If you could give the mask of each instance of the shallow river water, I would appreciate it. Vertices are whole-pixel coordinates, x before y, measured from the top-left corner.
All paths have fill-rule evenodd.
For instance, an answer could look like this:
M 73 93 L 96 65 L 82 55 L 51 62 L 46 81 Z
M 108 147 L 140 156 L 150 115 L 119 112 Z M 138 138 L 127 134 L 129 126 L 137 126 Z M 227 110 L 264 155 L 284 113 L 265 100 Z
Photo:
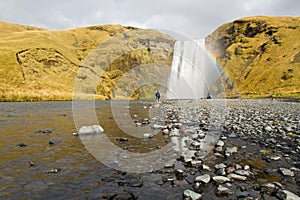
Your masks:
M 107 167 L 97 160 L 86 150 L 79 137 L 72 136 L 72 132 L 76 132 L 72 110 L 72 102 L 32 102 L 10 103 L 6 102 L 0 104 L 1 155 L 0 166 L 1 173 L 0 178 L 1 189 L 0 190 L 0 199 L 92 199 L 107 198 L 116 194 L 123 193 L 127 191 L 136 193 L 142 199 L 146 199 L 169 198 L 181 197 L 183 188 L 177 188 L 178 194 L 174 193 L 174 189 L 169 186 L 162 187 L 154 183 L 156 174 L 136 174 L 132 176 Z M 100 123 L 113 142 L 123 148 L 125 144 L 116 141 L 116 137 L 124 137 L 124 133 L 119 129 L 112 115 L 110 101 L 98 101 L 95 107 L 98 119 L 102 119 Z M 147 140 L 131 137 L 126 144 L 126 146 L 130 146 L 134 152 L 146 152 L 151 150 L 156 147 L 165 145 L 166 137 L 159 134 L 153 139 Z M 149 117 L 147 106 L 143 103 L 136 101 L 131 102 L 129 106 L 120 101 L 115 106 L 130 108 L 130 114 L 136 114 L 140 117 Z M 46 173 L 56 169 L 62 169 L 57 173 Z M 131 183 L 123 185 L 122 182 L 128 180 Z M 133 132 L 138 132 L 138 127 Z M 30 161 L 35 164 L 30 166 Z

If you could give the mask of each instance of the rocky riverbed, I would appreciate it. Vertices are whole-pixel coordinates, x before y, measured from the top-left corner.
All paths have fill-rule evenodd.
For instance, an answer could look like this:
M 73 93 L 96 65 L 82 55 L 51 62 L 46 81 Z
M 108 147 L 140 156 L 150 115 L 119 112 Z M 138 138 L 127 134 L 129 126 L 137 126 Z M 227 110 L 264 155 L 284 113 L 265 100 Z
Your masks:
M 179 145 L 175 140 L 181 140 L 180 146 L 181 154 L 173 163 L 169 163 L 162 169 L 152 173 L 161 174 L 161 179 L 156 182 L 160 185 L 170 184 L 173 188 L 180 187 L 185 187 L 182 193 L 183 199 L 277 199 L 299 199 L 300 191 L 300 106 L 299 102 L 285 102 L 281 100 L 271 100 L 267 99 L 255 100 L 237 99 L 224 102 L 221 110 L 217 111 L 218 107 L 214 101 L 204 100 L 196 104 L 192 100 L 179 103 L 165 102 L 159 106 L 166 114 L 163 124 L 154 124 L 153 127 L 160 128 L 164 134 L 168 135 L 175 148 Z M 225 116 L 215 121 L 213 112 L 223 112 L 217 114 Z M 209 134 L 213 134 L 216 137 L 205 138 Z M 215 127 L 218 122 L 221 127 Z M 210 145 L 203 145 L 206 141 Z

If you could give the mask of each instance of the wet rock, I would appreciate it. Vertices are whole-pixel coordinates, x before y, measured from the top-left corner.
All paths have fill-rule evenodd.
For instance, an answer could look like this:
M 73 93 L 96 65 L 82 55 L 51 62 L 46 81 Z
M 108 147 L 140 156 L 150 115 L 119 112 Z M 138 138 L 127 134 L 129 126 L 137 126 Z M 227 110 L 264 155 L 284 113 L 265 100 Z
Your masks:
M 199 182 L 207 184 L 210 180 L 211 179 L 209 174 L 205 174 L 203 175 L 198 176 L 195 178 L 195 182 Z
M 168 129 L 164 129 L 162 132 L 165 134 L 168 134 L 169 132 L 169 130 Z
M 223 147 L 220 147 L 220 146 L 216 148 L 215 151 L 218 152 L 222 152 L 223 151 Z
M 27 144 L 23 143 L 18 143 L 18 146 L 21 147 L 27 147 Z
M 236 170 L 234 166 L 229 166 L 228 168 L 227 166 L 225 170 L 227 174 L 230 173 L 236 172 L 234 171 Z
M 216 144 L 217 147 L 222 147 L 226 144 L 221 140 L 219 140 Z
M 48 134 L 52 133 L 54 129 L 47 129 L 43 130 L 40 130 L 35 132 L 35 133 L 44 134 Z
M 250 176 L 250 172 L 245 170 L 236 170 L 235 173 L 236 174 L 243 176 Z
M 221 168 L 217 170 L 216 173 L 216 174 L 221 176 L 225 176 L 226 174 L 225 168 Z
M 59 168 L 53 168 L 55 169 L 51 169 L 47 171 L 45 172 L 47 173 L 57 173 L 61 171 L 61 169 Z
M 224 187 L 221 185 L 220 185 L 217 187 L 216 194 L 220 196 L 225 195 L 230 195 L 234 193 L 228 188 Z
M 191 162 L 191 166 L 194 167 L 198 168 L 202 166 L 203 162 L 202 160 L 192 160 Z
M 275 192 L 276 188 L 275 184 L 271 183 L 267 183 L 267 184 L 262 185 L 260 189 L 261 194 L 262 193 L 271 194 Z
M 270 159 L 275 161 L 282 160 L 282 157 L 280 156 L 271 156 Z
M 211 171 L 210 167 L 204 164 L 202 165 L 202 169 L 207 171 Z
M 161 129 L 163 127 L 161 125 L 157 124 L 153 124 L 152 127 L 154 129 Z
M 238 152 L 238 148 L 235 146 L 233 147 L 227 147 L 225 151 L 225 154 L 227 157 L 233 154 L 233 153 L 237 153 Z
M 277 197 L 281 200 L 300 200 L 300 197 L 293 193 L 287 190 L 279 190 L 276 194 Z
M 180 136 L 179 129 L 175 129 L 177 128 L 173 129 L 172 129 L 169 135 L 171 137 L 179 137 Z
M 117 141 L 122 142 L 127 142 L 128 140 L 128 138 L 122 137 L 120 138 L 116 138 Z
M 191 200 L 200 200 L 202 197 L 202 195 L 191 190 L 188 189 L 184 191 L 183 196 L 185 198 L 187 198 Z
M 153 138 L 155 136 L 151 133 L 144 133 L 143 136 L 143 138 Z
M 250 166 L 249 165 L 245 165 L 244 168 L 244 170 L 250 170 Z
M 242 176 L 237 174 L 231 173 L 232 174 L 228 174 L 227 177 L 231 179 L 242 181 L 248 180 L 247 179 L 247 177 L 246 176 Z
M 78 130 L 77 135 L 81 135 L 96 134 L 101 134 L 105 131 L 104 130 L 100 125 L 94 125 L 90 126 L 83 126 Z M 76 135 L 74 132 L 73 135 Z
M 134 123 L 137 125 L 135 126 L 142 126 L 142 124 L 143 123 L 139 122 Z
M 32 166 L 30 167 L 35 166 L 35 163 L 33 161 L 29 161 L 28 164 L 29 162 L 29 166 Z
M 227 166 L 223 163 L 219 163 L 221 164 L 216 164 L 215 166 L 215 170 L 216 169 L 226 168 Z
M 268 138 L 267 140 L 266 138 L 266 143 L 276 144 L 277 142 L 277 140 L 273 138 Z
M 289 169 L 283 168 L 279 168 L 279 171 L 285 176 L 294 176 L 295 175 L 293 171 Z
M 220 183 L 230 182 L 231 180 L 228 178 L 224 176 L 215 176 L 211 178 L 215 181 L 215 182 Z
M 273 131 L 272 127 L 268 126 L 265 126 L 264 129 L 265 131 L 269 132 Z

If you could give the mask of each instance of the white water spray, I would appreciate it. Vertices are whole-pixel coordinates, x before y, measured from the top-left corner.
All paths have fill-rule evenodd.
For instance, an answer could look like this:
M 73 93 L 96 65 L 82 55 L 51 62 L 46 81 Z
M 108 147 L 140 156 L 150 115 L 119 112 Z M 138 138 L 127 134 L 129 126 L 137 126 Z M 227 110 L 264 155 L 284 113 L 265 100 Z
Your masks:
M 168 86 L 167 99 L 198 99 L 206 97 L 208 93 L 209 89 L 208 82 L 210 82 L 207 71 L 208 66 L 204 45 L 205 47 L 205 42 L 202 38 L 202 40 L 192 41 L 176 41 L 174 48 L 174 52 L 171 70 L 171 74 L 169 79 Z

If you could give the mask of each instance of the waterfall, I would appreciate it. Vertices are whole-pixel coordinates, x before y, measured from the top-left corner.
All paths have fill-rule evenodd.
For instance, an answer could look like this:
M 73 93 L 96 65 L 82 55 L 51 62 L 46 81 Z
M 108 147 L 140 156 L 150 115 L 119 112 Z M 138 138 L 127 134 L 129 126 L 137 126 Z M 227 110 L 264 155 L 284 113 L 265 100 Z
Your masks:
M 207 82 L 209 82 L 206 71 L 207 67 L 206 61 L 207 61 L 205 52 L 204 48 L 205 42 L 202 38 L 202 40 L 192 41 L 176 41 L 174 47 L 174 51 L 170 77 L 168 82 L 168 86 L 167 99 L 197 99 L 202 98 L 207 96 L 209 88 Z

